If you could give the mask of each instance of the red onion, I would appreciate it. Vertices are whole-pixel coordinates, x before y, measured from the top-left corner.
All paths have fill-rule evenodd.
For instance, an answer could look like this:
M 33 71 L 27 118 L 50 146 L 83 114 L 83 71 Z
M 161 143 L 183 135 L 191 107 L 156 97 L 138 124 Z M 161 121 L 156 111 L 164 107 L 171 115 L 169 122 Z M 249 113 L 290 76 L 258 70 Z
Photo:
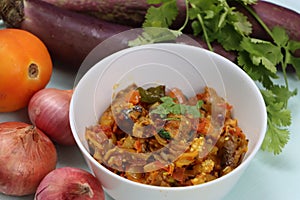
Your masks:
M 37 189 L 34 200 L 63 200 L 68 199 L 77 200 L 75 199 L 82 200 L 104 200 L 105 198 L 104 192 L 101 184 L 98 179 L 88 172 L 82 169 L 70 167 L 61 167 L 63 168 L 58 168 L 49 173 L 41 182 Z
M 64 90 L 53 88 L 44 88 L 33 95 L 29 103 L 28 108 L 28 112 L 31 122 L 44 132 L 49 138 L 58 144 L 65 145 L 75 145 L 75 141 L 73 136 L 71 130 L 69 122 L 69 106 L 73 91 L 71 90 Z
M 41 180 L 51 171 L 56 168 L 57 155 L 55 147 L 53 143 L 45 134 L 35 127 L 26 123 L 20 122 L 4 122 L 0 124 L 0 192 L 7 195 L 20 196 L 31 194 L 35 192 Z

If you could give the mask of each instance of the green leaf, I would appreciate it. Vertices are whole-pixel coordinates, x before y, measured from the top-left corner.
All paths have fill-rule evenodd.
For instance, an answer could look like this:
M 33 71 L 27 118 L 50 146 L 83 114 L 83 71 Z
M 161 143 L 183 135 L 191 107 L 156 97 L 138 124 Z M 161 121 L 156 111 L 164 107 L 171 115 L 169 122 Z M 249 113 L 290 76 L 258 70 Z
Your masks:
M 248 35 L 252 33 L 252 24 L 249 22 L 247 17 L 243 14 L 239 12 L 235 12 L 230 15 L 230 19 L 232 20 L 232 23 L 236 31 L 237 31 L 242 35 Z
M 280 154 L 285 146 L 289 140 L 290 131 L 286 128 L 282 128 L 275 126 L 271 121 L 269 122 L 268 123 L 268 128 L 263 142 L 261 148 L 266 151 L 272 152 L 276 155 Z
M 160 129 L 158 132 L 158 135 L 162 138 L 167 140 L 171 140 L 172 138 L 169 132 L 164 129 Z
M 208 11 L 204 11 L 204 19 L 213 19 L 213 18 L 215 15 L 215 13 L 211 10 L 206 10 Z
M 193 7 L 189 9 L 189 19 L 192 20 L 197 19 L 198 16 L 201 12 L 199 8 L 197 7 Z M 210 15 L 213 15 L 213 12 L 208 10 L 205 12 L 210 12 Z
M 162 19 L 166 18 L 165 17 L 162 12 L 161 9 L 151 6 L 152 7 L 149 7 L 148 11 L 145 17 L 146 19 L 144 23 L 143 22 L 143 27 L 168 27 L 168 25 L 165 20 L 160 20 Z
M 163 96 L 165 97 L 161 97 L 160 99 L 162 103 L 158 105 L 155 109 L 151 110 L 150 114 L 158 114 L 163 118 L 167 116 L 169 114 L 180 114 L 184 115 L 185 114 L 189 114 L 196 118 L 202 117 L 201 116 L 199 109 L 199 105 L 201 107 L 203 102 L 202 101 L 196 102 L 198 103 L 194 106 L 182 104 L 178 104 L 174 102 L 174 101 L 171 97 L 167 96 Z
M 256 4 L 258 1 L 259 0 L 236 0 L 234 1 L 240 2 L 246 5 Z
M 163 3 L 158 7 L 150 6 L 146 14 L 144 24 L 143 22 L 143 27 L 161 27 L 168 28 L 176 18 L 178 14 L 177 1 L 175 0 L 166 0 L 162 1 L 151 1 L 151 3 Z
M 275 43 L 279 46 L 284 47 L 286 46 L 289 40 L 289 36 L 287 35 L 286 30 L 280 27 L 277 26 L 273 28 L 272 33 L 273 38 Z
M 189 0 L 189 4 L 192 4 L 196 6 L 196 7 L 200 7 L 206 9 L 210 7 L 212 5 L 217 3 L 219 1 L 217 0 L 209 0 L 211 1 L 203 0 Z
M 195 22 L 194 20 L 191 24 L 193 31 L 194 35 L 198 35 L 202 32 L 202 28 L 199 22 L 195 20 Z
M 203 103 L 203 101 L 198 101 L 196 104 L 196 108 L 199 109 L 202 107 Z
M 270 89 L 274 86 L 273 80 L 271 79 L 275 79 L 279 78 L 277 74 L 270 71 L 265 67 L 261 64 L 257 65 L 254 64 L 248 52 L 244 51 L 240 51 L 237 58 L 239 66 L 241 66 L 250 77 L 255 81 L 259 81 L 265 88 Z
M 296 41 L 289 41 L 286 48 L 287 48 L 286 55 L 286 63 L 291 65 L 290 67 L 294 68 L 299 79 L 300 79 L 300 59 L 299 57 L 295 57 L 294 54 L 296 50 L 300 50 L 300 42 Z
M 292 65 L 295 70 L 298 77 L 300 80 L 300 58 L 292 56 L 291 54 L 287 54 L 288 59 L 288 63 Z
M 286 109 L 279 109 L 278 112 L 276 112 L 272 111 L 272 118 L 274 119 L 273 122 L 275 124 L 279 126 L 287 126 L 291 125 L 291 114 L 290 110 Z M 273 105 L 272 104 L 272 108 L 277 107 L 277 106 L 281 108 L 283 103 L 281 102 Z
M 182 33 L 179 31 L 172 30 L 165 28 L 156 28 L 146 27 L 148 28 L 144 28 L 144 32 L 135 39 L 128 42 L 128 46 L 130 47 L 156 43 L 163 42 L 167 42 L 165 41 L 172 42 L 170 41 L 174 42 Z
M 287 109 L 283 102 L 277 101 L 281 99 L 281 95 L 275 93 L 270 90 L 261 90 L 263 96 L 267 106 L 268 122 L 268 130 L 267 130 L 265 138 L 262 145 L 262 149 L 265 150 L 272 152 L 275 154 L 279 154 L 282 150 L 282 149 L 286 144 L 289 139 L 289 132 L 287 128 L 291 123 L 291 112 Z M 281 91 L 287 90 L 286 89 L 278 87 L 277 89 Z M 278 91 L 274 90 L 275 92 Z
M 165 96 L 165 87 L 164 85 L 160 85 L 156 87 L 151 87 L 147 89 L 141 88 L 143 87 L 138 87 L 137 90 L 138 90 L 141 97 L 140 101 L 143 102 L 152 104 L 159 101 L 161 97 Z
M 211 1 L 203 0 L 191 0 L 193 1 L 189 1 L 191 6 L 189 10 L 189 18 L 194 24 L 195 29 L 194 33 L 195 35 L 204 32 L 202 33 L 207 32 L 207 36 L 209 36 L 208 40 L 211 41 L 215 39 L 216 38 L 215 34 L 218 30 L 222 23 L 221 16 L 223 14 L 225 18 L 226 14 L 223 13 L 225 12 L 224 7 L 220 6 L 220 4 L 219 0 L 209 0 Z M 202 26 L 202 20 L 204 22 L 201 31 L 198 31 L 201 29 L 197 28 L 197 27 Z
M 226 25 L 226 26 L 222 28 L 219 32 L 215 34 L 217 38 L 217 40 L 223 47 L 226 51 L 240 50 L 240 46 L 241 40 L 244 38 L 229 24 Z
M 269 42 L 264 41 L 255 39 L 250 39 L 252 38 L 244 37 L 241 43 L 241 48 L 242 48 L 250 54 L 250 57 L 253 63 L 253 64 L 257 65 L 261 63 L 263 64 L 263 66 L 271 72 L 275 74 L 276 74 L 277 70 L 276 65 L 280 63 L 282 61 L 283 57 L 283 56 L 281 52 L 281 48 Z
M 147 0 L 147 3 L 150 4 L 159 4 L 163 2 L 165 0 Z
M 218 28 L 222 28 L 225 24 L 227 24 L 226 20 L 229 13 L 229 10 L 228 9 L 224 9 L 224 12 L 222 13 L 220 13 L 218 24 Z
M 286 86 L 280 85 L 273 85 L 270 89 L 270 90 L 273 94 L 276 99 L 274 100 L 273 104 L 275 104 L 277 102 L 285 102 L 287 104 L 288 100 L 289 99 L 294 96 L 297 95 L 297 89 L 290 91 Z M 285 106 L 281 108 L 284 109 L 287 105 L 284 105 Z
M 260 69 L 261 68 L 256 65 L 254 65 L 249 56 L 249 53 L 245 51 L 239 51 L 238 54 L 237 61 L 239 66 L 241 66 L 244 70 L 252 79 L 256 81 L 261 80 L 262 74 L 263 74 Z
M 292 41 L 289 41 L 287 49 L 288 48 L 293 54 L 296 50 L 300 49 L 300 41 L 295 41 L 291 40 Z
M 277 71 L 276 64 L 272 63 L 272 61 L 267 58 L 263 56 L 254 56 L 253 55 L 252 60 L 255 65 L 259 65 L 260 63 L 264 64 L 262 65 L 273 73 L 276 73 Z

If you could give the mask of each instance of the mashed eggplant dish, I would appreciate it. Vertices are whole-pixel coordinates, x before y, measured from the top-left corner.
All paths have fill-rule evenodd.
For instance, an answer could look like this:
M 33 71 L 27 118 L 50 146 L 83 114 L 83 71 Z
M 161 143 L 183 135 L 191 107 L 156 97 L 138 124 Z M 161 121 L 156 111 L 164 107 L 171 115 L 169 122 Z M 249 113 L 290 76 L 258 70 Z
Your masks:
M 248 148 L 248 140 L 238 124 L 238 120 L 232 117 L 232 106 L 217 94 L 214 89 L 206 87 L 200 92 L 188 98 L 179 88 L 166 89 L 165 85 L 160 85 L 153 87 L 143 88 L 133 84 L 117 93 L 108 108 L 99 118 L 99 122 L 86 128 L 85 136 L 92 156 L 100 163 L 113 172 L 127 179 L 144 184 L 168 187 L 188 186 L 200 184 L 216 179 L 232 171 L 241 163 Z

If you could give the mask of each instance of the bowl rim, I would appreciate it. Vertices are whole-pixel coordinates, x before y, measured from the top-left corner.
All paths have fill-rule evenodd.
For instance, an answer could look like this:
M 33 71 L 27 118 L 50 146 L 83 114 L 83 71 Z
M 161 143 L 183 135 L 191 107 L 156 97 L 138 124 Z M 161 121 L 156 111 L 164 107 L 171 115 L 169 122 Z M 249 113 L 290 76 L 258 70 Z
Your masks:
M 259 138 L 253 149 L 243 161 L 233 170 L 231 172 L 211 181 L 196 185 L 189 186 L 169 187 L 149 185 L 129 180 L 116 174 L 111 171 L 94 159 L 92 155 L 88 151 L 81 141 L 78 134 L 73 120 L 75 95 L 72 95 L 70 105 L 70 109 L 69 116 L 72 133 L 77 145 L 84 156 L 88 161 L 93 163 L 97 168 L 99 168 L 110 176 L 112 176 L 120 181 L 120 182 L 132 185 L 132 186 L 155 190 L 164 191 L 169 191 L 192 190 L 196 188 L 203 188 L 217 183 L 229 178 L 233 175 L 239 173 L 239 171 L 245 169 L 253 159 L 259 150 L 261 146 L 266 133 L 267 127 L 267 112 L 264 100 L 260 91 L 258 87 L 248 74 L 233 62 L 223 56 L 216 53 L 200 47 L 177 43 L 157 43 L 155 44 L 148 44 L 140 46 L 134 47 L 129 48 L 118 51 L 104 58 L 91 67 L 81 78 L 77 84 L 81 84 L 81 80 L 89 74 L 95 68 L 102 66 L 99 64 L 105 61 L 103 60 L 109 60 L 113 58 L 118 55 L 121 55 L 127 51 L 132 51 L 136 49 L 141 49 L 149 47 L 161 47 L 166 48 L 167 45 L 175 45 L 181 48 L 189 48 L 195 51 L 201 51 L 213 57 L 213 59 L 218 59 L 228 64 L 225 66 L 230 66 L 233 70 L 237 70 L 239 74 L 245 78 L 248 83 L 252 85 L 258 95 L 258 102 L 261 102 L 260 107 L 262 115 L 262 118 L 264 122 L 261 128 L 261 132 L 258 134 Z M 88 162 L 88 166 L 93 173 L 94 173 L 91 168 Z M 74 94 L 76 91 L 76 86 L 74 89 Z

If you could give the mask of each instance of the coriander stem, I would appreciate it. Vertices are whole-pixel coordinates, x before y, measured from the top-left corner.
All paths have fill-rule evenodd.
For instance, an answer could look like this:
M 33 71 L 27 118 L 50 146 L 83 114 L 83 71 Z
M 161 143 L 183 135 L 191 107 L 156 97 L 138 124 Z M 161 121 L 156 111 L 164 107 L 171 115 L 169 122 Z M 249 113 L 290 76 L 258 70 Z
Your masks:
M 274 39 L 273 35 L 271 31 L 268 27 L 255 12 L 251 7 L 246 5 L 242 4 L 247 11 L 250 12 L 250 13 L 257 21 L 269 35 L 269 37 L 270 35 L 272 39 Z
M 202 28 L 204 37 L 209 50 L 212 51 L 213 51 L 213 49 L 209 41 L 209 39 L 204 23 L 202 18 L 200 14 L 197 14 L 197 18 L 199 21 Z M 189 4 L 194 8 L 196 8 L 196 7 L 193 3 Z
M 281 63 L 283 75 L 285 83 L 287 90 L 289 90 L 289 83 L 287 77 L 286 68 L 287 66 L 286 57 L 282 63 Z M 288 105 L 288 100 L 286 100 L 285 105 L 286 109 Z M 284 52 L 287 53 L 284 55 L 287 55 L 288 52 Z M 287 51 L 286 49 L 285 51 Z
M 271 31 L 268 27 L 255 12 L 251 7 L 246 5 L 242 4 L 244 7 L 257 21 L 269 35 L 272 39 L 274 42 L 274 37 Z M 281 63 L 283 75 L 284 75 L 285 86 L 289 91 L 289 86 L 287 76 L 286 69 L 287 65 L 286 58 L 284 58 L 284 59 Z M 285 105 L 286 108 L 288 103 L 287 101 L 289 100 L 286 100 Z M 288 52 L 285 52 L 285 54 L 286 56 Z
M 187 0 L 185 0 L 186 12 L 186 17 L 184 23 L 181 27 L 181 28 L 178 29 L 178 31 L 182 32 L 184 28 L 185 28 L 189 20 L 189 1 Z

